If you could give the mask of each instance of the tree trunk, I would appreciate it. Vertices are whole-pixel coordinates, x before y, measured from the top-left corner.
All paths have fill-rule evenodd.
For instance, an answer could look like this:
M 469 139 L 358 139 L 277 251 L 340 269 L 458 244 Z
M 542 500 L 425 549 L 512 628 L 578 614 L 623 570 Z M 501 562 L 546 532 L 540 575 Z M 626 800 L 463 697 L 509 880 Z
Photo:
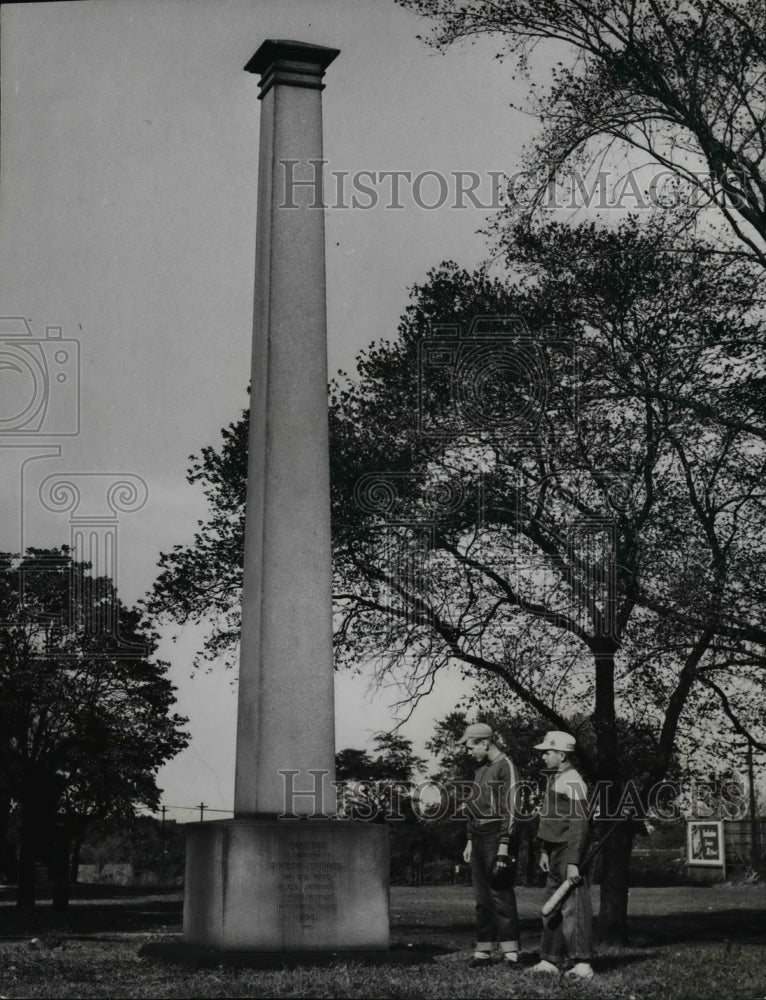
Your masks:
M 9 834 L 11 810 L 11 799 L 7 796 L 1 796 L 0 801 L 0 876 L 6 881 L 16 881 L 16 873 L 17 865 L 15 851 L 9 838 Z
M 615 654 L 618 646 L 612 637 L 606 636 L 593 645 L 595 668 L 595 702 L 592 720 L 596 736 L 596 778 L 605 784 L 607 791 L 607 814 L 614 822 L 618 817 L 619 797 L 621 789 L 615 696 Z M 618 822 L 603 848 L 600 899 L 600 910 L 596 925 L 598 939 L 606 943 L 627 944 L 627 915 L 629 866 L 632 843 L 632 831 L 628 822 Z
M 35 869 L 37 838 L 34 814 L 34 810 L 30 802 L 26 800 L 21 803 L 21 818 L 19 840 L 19 851 L 16 905 L 21 908 L 34 907 L 36 902 Z
M 69 866 L 69 879 L 70 883 L 76 883 L 78 879 L 81 852 L 85 835 L 81 834 L 76 836 L 73 844 Z
M 535 830 L 532 823 L 527 823 L 523 826 L 527 852 L 525 879 L 525 885 L 531 887 L 538 885 L 540 871 L 538 865 Z
M 60 826 L 55 830 L 52 848 L 53 887 L 52 904 L 53 908 L 59 910 L 68 908 L 70 895 L 69 872 L 70 837 L 66 829 Z
M 634 835 L 629 822 L 619 822 L 616 829 L 604 846 L 602 856 L 600 892 L 600 908 L 596 923 L 597 939 L 605 943 L 623 945 L 628 944 L 628 900 L 630 860 Z

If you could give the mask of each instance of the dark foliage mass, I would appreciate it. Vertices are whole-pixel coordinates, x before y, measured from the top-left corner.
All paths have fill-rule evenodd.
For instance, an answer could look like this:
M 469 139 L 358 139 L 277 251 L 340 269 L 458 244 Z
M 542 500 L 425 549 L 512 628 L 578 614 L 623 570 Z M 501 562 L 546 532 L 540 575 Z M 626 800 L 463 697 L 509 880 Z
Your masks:
M 94 819 L 129 819 L 138 805 L 156 807 L 160 793 L 155 781 L 158 768 L 186 746 L 185 719 L 173 712 L 176 690 L 166 675 L 167 664 L 153 659 L 157 639 L 136 612 L 122 605 L 110 580 L 90 577 L 87 565 L 75 562 L 68 549 L 28 550 L 24 556 L 0 555 L 0 804 L 2 808 L 2 840 L 15 831 L 17 852 L 6 850 L 6 868 L 16 868 L 19 904 L 34 903 L 34 865 L 45 862 L 57 883 L 56 903 L 67 904 L 70 860 Z

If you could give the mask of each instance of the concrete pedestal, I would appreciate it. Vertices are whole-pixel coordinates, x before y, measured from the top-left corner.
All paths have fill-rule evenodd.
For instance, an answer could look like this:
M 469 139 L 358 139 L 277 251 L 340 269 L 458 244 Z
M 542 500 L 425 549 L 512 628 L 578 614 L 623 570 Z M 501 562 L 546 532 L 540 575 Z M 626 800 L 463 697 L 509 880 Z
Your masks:
M 383 951 L 389 948 L 388 829 L 382 826 L 344 821 L 239 819 L 187 824 L 183 944 L 229 951 L 294 952 L 352 951 Z

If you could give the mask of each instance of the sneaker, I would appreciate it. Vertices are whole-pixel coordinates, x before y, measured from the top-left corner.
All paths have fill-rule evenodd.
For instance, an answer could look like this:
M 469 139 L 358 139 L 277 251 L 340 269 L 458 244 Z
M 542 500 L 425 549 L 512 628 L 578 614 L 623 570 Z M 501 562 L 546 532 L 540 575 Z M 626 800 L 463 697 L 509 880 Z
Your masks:
M 568 976 L 589 979 L 594 977 L 594 971 L 589 963 L 585 962 L 578 962 L 565 974 Z
M 517 952 L 507 952 L 503 954 L 503 964 L 514 969 L 517 969 L 521 967 L 518 954 Z
M 469 963 L 469 968 L 477 968 L 483 966 L 489 966 L 490 962 L 490 954 L 486 952 L 475 952 Z
M 558 974 L 559 970 L 556 965 L 546 960 L 541 960 L 535 965 L 531 967 L 530 971 L 534 973 L 541 973 Z

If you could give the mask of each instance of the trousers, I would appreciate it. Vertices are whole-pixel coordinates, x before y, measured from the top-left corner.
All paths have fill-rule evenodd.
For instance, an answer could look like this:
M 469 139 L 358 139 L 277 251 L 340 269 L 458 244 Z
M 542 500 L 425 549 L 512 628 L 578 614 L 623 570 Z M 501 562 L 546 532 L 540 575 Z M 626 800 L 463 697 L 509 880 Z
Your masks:
M 476 902 L 477 951 L 492 951 L 497 946 L 504 952 L 515 952 L 519 950 L 519 936 L 517 904 L 513 888 L 501 891 L 492 889 L 489 880 L 491 865 L 498 851 L 500 834 L 499 832 L 473 832 L 472 837 L 472 879 Z
M 582 884 L 570 891 L 559 910 L 547 917 L 543 917 L 543 925 L 540 954 L 541 958 L 559 965 L 567 956 L 575 962 L 590 962 L 593 953 L 592 920 L 593 916 L 589 885 L 585 879 Z M 566 844 L 552 846 L 549 858 L 550 867 L 546 885 L 548 899 L 566 879 Z

